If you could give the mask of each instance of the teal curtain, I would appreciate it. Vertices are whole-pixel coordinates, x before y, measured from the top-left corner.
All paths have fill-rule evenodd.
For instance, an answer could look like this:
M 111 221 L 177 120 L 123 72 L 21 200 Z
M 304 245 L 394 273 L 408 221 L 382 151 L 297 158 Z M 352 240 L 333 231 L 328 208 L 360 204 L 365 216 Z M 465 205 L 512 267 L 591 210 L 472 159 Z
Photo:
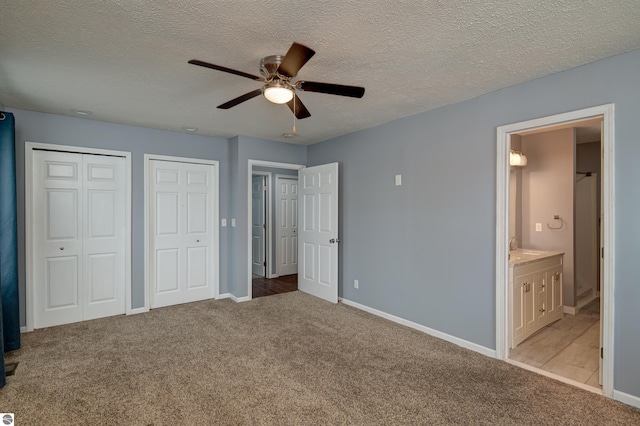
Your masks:
M 20 348 L 20 324 L 19 313 L 17 243 L 17 221 L 15 151 L 15 124 L 13 114 L 0 111 L 0 291 L 0 351 L 2 355 L 0 377 L 0 387 L 4 386 L 5 382 L 4 353 Z

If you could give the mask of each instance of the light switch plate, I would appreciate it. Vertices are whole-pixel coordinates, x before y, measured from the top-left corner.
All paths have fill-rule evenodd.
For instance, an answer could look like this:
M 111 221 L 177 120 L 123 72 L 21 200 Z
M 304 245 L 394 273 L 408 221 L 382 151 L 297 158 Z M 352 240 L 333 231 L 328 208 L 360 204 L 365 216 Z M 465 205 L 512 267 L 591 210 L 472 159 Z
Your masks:
M 542 232 L 542 223 L 537 223 L 536 222 L 535 227 L 536 232 Z
M 221 221 L 221 225 L 222 227 L 226 227 L 227 226 L 227 222 L 226 218 L 222 218 Z
M 395 185 L 397 186 L 401 186 L 402 184 L 402 175 L 400 174 L 396 174 L 395 177 Z
M 236 222 L 235 218 L 232 218 L 231 221 L 231 226 L 234 227 L 236 226 Z

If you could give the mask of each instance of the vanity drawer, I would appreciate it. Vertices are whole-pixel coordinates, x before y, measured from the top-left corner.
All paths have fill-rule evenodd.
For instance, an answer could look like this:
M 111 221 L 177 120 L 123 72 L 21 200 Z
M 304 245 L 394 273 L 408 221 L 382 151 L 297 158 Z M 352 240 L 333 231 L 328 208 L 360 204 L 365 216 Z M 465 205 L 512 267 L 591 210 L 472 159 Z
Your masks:
M 525 275 L 533 272 L 558 266 L 562 266 L 563 255 L 558 255 L 538 260 L 532 261 L 532 262 L 519 265 L 514 265 L 514 277 Z

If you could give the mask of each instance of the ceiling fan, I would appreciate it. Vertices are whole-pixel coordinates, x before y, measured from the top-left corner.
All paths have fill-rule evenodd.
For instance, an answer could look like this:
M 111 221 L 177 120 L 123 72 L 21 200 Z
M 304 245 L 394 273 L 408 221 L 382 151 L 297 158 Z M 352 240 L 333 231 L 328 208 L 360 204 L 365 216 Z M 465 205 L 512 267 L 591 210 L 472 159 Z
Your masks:
M 301 80 L 295 82 L 291 81 L 315 53 L 315 51 L 301 44 L 294 42 L 289 49 L 285 56 L 273 55 L 262 58 L 260 62 L 260 76 L 255 75 L 194 59 L 187 63 L 241 76 L 264 83 L 262 87 L 231 100 L 218 106 L 219 109 L 228 109 L 262 94 L 269 101 L 278 104 L 286 103 L 297 118 L 301 119 L 309 117 L 310 113 L 294 92 L 298 90 L 359 98 L 364 95 L 365 89 L 361 87 L 318 82 L 305 81 Z

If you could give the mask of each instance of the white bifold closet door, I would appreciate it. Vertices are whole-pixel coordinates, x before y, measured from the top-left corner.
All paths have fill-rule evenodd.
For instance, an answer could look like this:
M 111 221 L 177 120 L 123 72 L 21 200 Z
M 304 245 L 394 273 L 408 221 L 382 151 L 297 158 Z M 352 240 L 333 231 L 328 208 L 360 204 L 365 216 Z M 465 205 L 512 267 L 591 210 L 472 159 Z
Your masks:
M 121 157 L 46 151 L 34 151 L 33 164 L 33 243 L 34 266 L 35 328 L 39 328 L 121 314 L 125 314 L 125 249 L 126 239 L 125 210 L 126 206 L 125 159 Z
M 214 166 L 210 165 L 158 160 L 150 160 L 149 165 L 149 230 L 150 234 L 149 261 L 149 277 L 151 285 L 151 307 L 154 308 L 214 298 L 213 267 L 214 239 L 213 204 L 215 195 L 214 174 Z

